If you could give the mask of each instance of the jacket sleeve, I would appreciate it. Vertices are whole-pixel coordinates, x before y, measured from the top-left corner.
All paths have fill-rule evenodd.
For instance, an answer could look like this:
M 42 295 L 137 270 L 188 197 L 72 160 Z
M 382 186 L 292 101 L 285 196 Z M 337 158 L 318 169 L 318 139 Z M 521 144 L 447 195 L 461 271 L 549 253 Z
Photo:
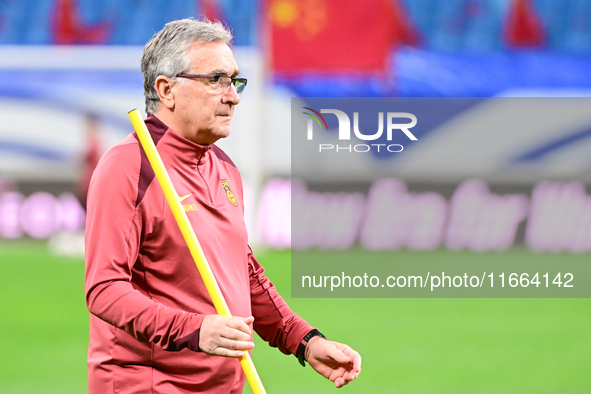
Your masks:
M 85 263 L 86 267 L 85 286 L 87 307 L 92 314 L 144 342 L 152 342 L 166 350 L 175 351 L 186 347 L 198 352 L 199 331 L 204 315 L 173 309 L 155 301 L 148 295 L 134 287 L 132 280 L 132 269 L 135 264 L 141 264 L 140 246 L 142 242 L 157 225 L 156 220 L 147 218 L 136 205 L 140 164 L 139 147 L 131 144 L 117 147 L 105 154 L 94 173 L 90 187 L 85 235 Z M 130 157 L 137 158 L 137 163 L 131 161 Z M 159 211 L 154 217 L 162 216 Z
M 281 297 L 272 283 L 264 274 L 263 268 L 250 251 L 249 256 L 249 266 L 251 301 L 252 311 L 254 318 L 254 328 L 261 338 L 269 343 L 270 346 L 279 348 L 280 351 L 286 354 L 295 354 L 301 341 L 306 334 L 313 329 L 308 323 L 291 310 L 283 298 Z

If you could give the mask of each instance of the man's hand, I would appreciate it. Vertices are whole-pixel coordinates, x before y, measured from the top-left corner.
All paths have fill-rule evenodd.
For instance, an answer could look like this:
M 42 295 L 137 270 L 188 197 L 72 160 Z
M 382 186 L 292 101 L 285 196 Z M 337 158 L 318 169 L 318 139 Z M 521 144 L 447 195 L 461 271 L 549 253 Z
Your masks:
M 311 339 L 306 346 L 305 357 L 309 364 L 319 373 L 335 383 L 335 387 L 339 388 L 343 386 L 356 378 L 361 371 L 361 356 L 347 345 L 332 341 L 316 336 Z
M 202 323 L 199 335 L 199 346 L 200 350 L 207 354 L 212 355 L 238 358 L 244 356 L 244 351 L 252 349 L 255 345 L 251 340 L 251 330 L 249 326 L 255 320 L 252 316 L 244 318 L 240 317 L 234 317 L 230 318 L 217 315 L 206 315 Z

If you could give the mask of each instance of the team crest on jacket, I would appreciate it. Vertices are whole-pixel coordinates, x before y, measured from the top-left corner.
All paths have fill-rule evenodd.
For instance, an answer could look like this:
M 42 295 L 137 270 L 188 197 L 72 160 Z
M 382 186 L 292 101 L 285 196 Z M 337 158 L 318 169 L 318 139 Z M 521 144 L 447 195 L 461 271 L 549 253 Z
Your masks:
M 235 206 L 239 205 L 235 196 L 231 190 L 229 184 L 227 180 L 221 180 L 221 183 L 223 188 L 226 193 L 227 196 L 231 203 Z

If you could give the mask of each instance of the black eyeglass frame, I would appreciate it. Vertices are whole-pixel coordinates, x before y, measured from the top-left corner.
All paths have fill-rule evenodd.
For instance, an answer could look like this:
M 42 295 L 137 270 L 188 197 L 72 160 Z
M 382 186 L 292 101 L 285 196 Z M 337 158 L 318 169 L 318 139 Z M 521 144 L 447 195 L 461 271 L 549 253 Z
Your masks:
M 212 80 L 212 81 L 217 83 L 221 77 L 230 78 L 231 82 L 231 85 L 235 87 L 238 94 L 242 93 L 247 84 L 247 78 L 240 78 L 232 77 L 228 75 L 217 75 L 195 74 L 189 74 L 184 73 L 176 75 L 176 77 L 185 78 L 199 78 Z M 242 84 L 236 88 L 235 83 L 238 82 Z

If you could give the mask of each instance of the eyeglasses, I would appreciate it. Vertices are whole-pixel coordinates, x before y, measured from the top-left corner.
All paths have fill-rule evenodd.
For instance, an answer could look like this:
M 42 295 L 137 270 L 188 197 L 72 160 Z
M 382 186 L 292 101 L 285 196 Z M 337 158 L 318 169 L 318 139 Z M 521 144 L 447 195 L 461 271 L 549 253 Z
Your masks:
M 213 87 L 218 91 L 224 91 L 228 89 L 232 84 L 235 88 L 237 93 L 241 94 L 247 84 L 247 78 L 236 78 L 225 75 L 213 75 L 191 74 L 179 74 L 175 77 L 187 78 L 191 79 L 194 78 L 209 79 Z

